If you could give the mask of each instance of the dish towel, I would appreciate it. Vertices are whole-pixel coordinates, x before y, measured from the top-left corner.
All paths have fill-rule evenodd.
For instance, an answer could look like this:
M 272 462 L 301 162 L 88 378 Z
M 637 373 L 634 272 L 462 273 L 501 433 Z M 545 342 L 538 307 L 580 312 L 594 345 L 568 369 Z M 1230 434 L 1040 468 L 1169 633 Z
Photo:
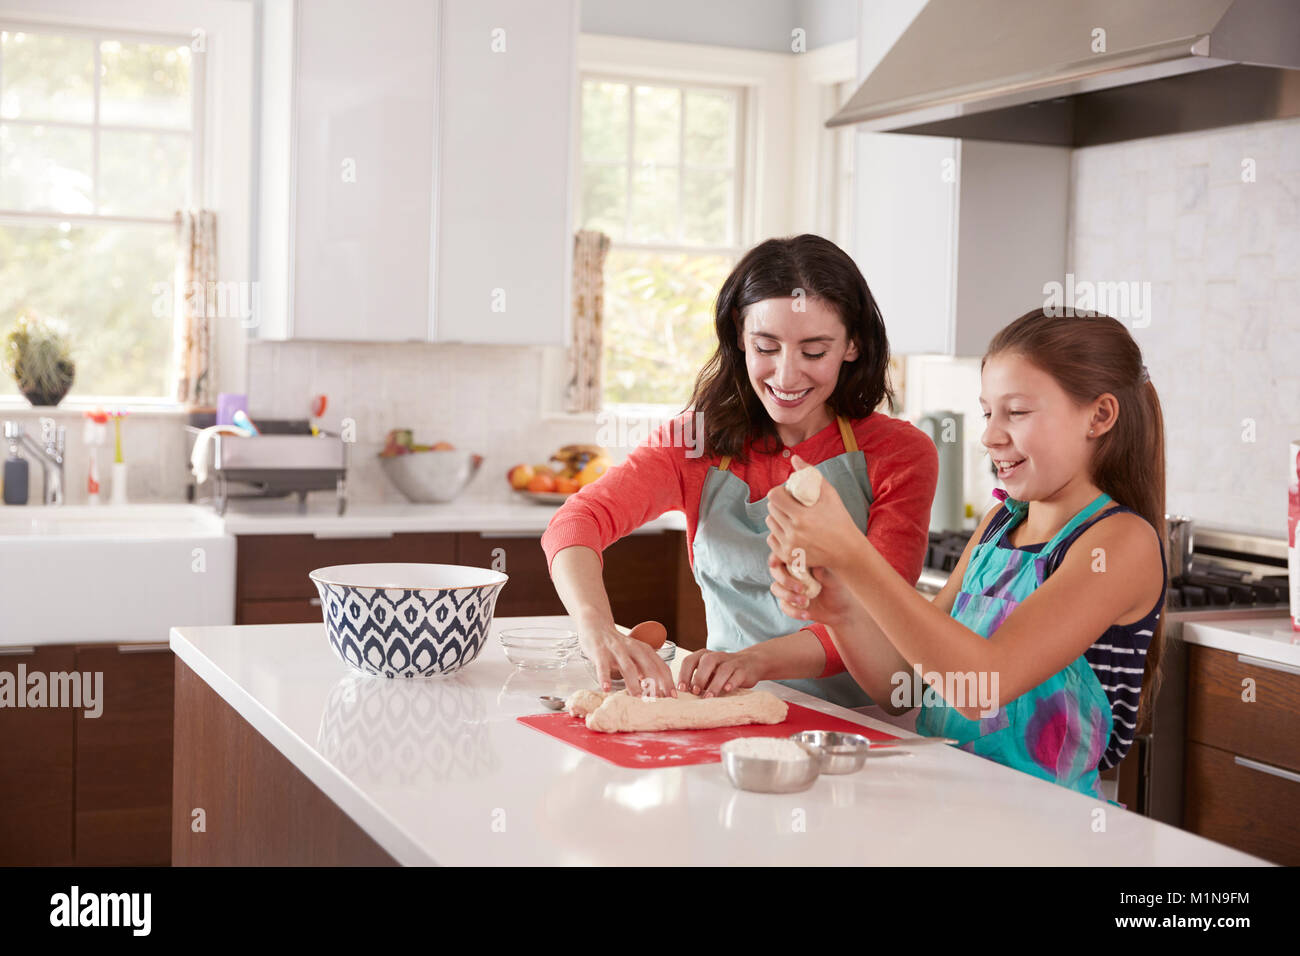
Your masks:
M 190 458 L 191 468 L 197 483 L 201 485 L 207 479 L 209 470 L 211 465 L 212 443 L 217 434 L 228 434 L 244 437 L 249 437 L 250 433 L 246 430 L 233 425 L 214 425 L 202 429 L 196 437 Z

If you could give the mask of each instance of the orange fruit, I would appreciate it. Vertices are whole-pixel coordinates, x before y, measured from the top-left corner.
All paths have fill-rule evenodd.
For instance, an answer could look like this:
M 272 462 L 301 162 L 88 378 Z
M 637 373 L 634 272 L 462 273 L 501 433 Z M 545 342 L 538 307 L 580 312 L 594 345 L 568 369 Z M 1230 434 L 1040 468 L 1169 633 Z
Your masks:
M 576 480 L 581 487 L 593 482 L 603 475 L 609 467 L 609 459 L 602 457 L 597 457 L 590 460 L 576 475 Z
M 541 474 L 536 474 L 527 485 L 527 490 L 535 492 L 552 492 L 556 490 L 556 481 L 552 476 Z
M 580 487 L 579 483 L 576 479 L 563 476 L 555 478 L 555 491 L 566 494 L 576 492 Z

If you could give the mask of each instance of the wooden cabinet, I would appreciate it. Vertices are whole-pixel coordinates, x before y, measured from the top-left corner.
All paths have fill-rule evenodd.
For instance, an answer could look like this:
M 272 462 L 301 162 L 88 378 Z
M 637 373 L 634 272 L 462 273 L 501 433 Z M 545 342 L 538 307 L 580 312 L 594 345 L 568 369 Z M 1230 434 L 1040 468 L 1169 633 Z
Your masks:
M 1203 836 L 1281 864 L 1300 865 L 1300 826 L 1293 809 L 1300 804 L 1300 671 L 1285 665 L 1189 644 L 1185 782 L 1184 827 Z
M 237 539 L 236 590 L 236 624 L 309 623 L 322 621 L 317 589 L 308 576 L 312 570 L 333 565 L 369 563 L 458 563 L 456 556 L 456 535 L 452 533 L 395 533 L 387 535 L 369 534 L 365 537 L 347 537 L 303 535 L 240 535 Z
M 13 706 L 0 707 L 0 741 L 4 751 L 0 761 L 0 866 L 29 865 L 65 866 L 74 864 L 74 712 L 69 708 L 16 706 L 16 697 Z M 0 671 L 9 674 L 15 694 L 23 694 L 26 703 L 26 676 L 33 674 L 69 673 L 75 669 L 75 651 L 70 645 L 0 648 Z
M 82 710 L 75 711 L 76 736 L 75 835 L 77 865 L 160 866 L 170 865 L 173 738 L 173 654 L 166 644 L 79 645 L 76 652 L 77 670 L 83 674 L 102 675 L 102 710 L 98 717 L 87 717 Z
M 62 706 L 0 708 L 0 737 L 4 748 L 0 776 L 0 865 L 168 865 L 170 861 L 173 655 L 165 645 L 110 644 L 106 645 L 54 645 L 35 648 L 0 648 L 0 671 L 40 673 L 50 687 L 53 675 L 67 675 L 77 681 L 81 695 L 93 688 L 97 699 L 58 700 Z
M 994 333 L 1018 316 L 1044 303 L 1044 282 L 1065 281 L 1067 218 L 1071 150 L 1065 148 L 859 131 L 856 135 L 854 185 L 855 243 L 852 252 L 882 312 L 894 354 L 932 353 L 962 356 L 982 356 Z M 860 3 L 859 81 L 865 80 L 925 2 L 908 0 L 900 4 Z

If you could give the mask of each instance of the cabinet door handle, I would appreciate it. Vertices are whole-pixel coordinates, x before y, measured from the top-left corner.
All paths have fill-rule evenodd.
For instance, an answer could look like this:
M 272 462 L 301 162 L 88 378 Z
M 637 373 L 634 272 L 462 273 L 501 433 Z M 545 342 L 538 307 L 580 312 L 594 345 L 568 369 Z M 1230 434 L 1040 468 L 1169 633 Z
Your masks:
M 340 530 L 315 531 L 313 537 L 317 539 L 389 539 L 393 537 L 393 532 L 358 531 Z
M 480 539 L 532 539 L 539 540 L 543 532 L 479 532 Z
M 1238 654 L 1237 657 L 1238 662 L 1267 669 L 1279 671 L 1290 674 L 1300 676 L 1300 667 L 1283 663 L 1242 654 Z
M 118 649 L 119 653 L 127 654 L 132 653 L 151 653 L 171 650 L 169 642 L 157 642 L 155 643 L 129 644 L 119 644 Z
M 1236 765 L 1277 776 L 1295 783 L 1300 783 L 1300 774 L 1243 757 L 1234 755 L 1234 761 Z
M 29 655 L 35 653 L 35 647 L 31 645 L 23 645 L 21 646 L 12 646 L 0 647 L 0 656 L 12 656 Z
M 316 607 L 320 607 L 322 603 L 319 597 L 309 598 L 309 605 Z

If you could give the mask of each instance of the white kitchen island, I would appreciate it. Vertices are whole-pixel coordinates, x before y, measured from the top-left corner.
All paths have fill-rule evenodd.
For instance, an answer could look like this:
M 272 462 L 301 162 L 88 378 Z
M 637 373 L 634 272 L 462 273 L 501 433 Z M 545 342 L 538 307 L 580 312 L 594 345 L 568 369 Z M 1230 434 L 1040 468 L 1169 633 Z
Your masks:
M 256 775 L 280 756 L 309 782 L 391 860 L 406 865 L 981 865 L 1265 865 L 1265 861 L 950 747 L 930 746 L 909 755 L 873 755 L 858 774 L 820 777 L 808 791 L 783 796 L 734 790 L 719 764 L 641 770 L 620 768 L 516 722 L 516 716 L 544 712 L 537 697 L 594 685 L 580 661 L 558 671 L 517 671 L 506 659 L 495 635 L 502 627 L 569 623 L 565 617 L 495 619 L 490 643 L 476 661 L 452 678 L 406 682 L 372 678 L 353 672 L 332 655 L 321 624 L 173 628 L 170 643 L 178 659 L 176 785 L 172 846 L 234 838 L 235 831 L 253 832 L 250 819 L 205 819 L 205 832 L 194 833 L 189 774 L 200 775 L 200 755 L 180 752 L 183 745 L 207 750 L 216 720 L 187 718 L 181 676 L 220 707 L 232 709 L 227 722 L 247 722 L 246 745 L 274 747 L 271 760 L 223 751 L 220 779 L 231 806 L 249 814 L 278 798 Z M 906 732 L 771 682 L 761 686 L 791 701 L 902 736 Z M 294 839 L 328 840 L 332 831 L 315 828 Z M 240 859 L 266 860 L 248 846 Z

